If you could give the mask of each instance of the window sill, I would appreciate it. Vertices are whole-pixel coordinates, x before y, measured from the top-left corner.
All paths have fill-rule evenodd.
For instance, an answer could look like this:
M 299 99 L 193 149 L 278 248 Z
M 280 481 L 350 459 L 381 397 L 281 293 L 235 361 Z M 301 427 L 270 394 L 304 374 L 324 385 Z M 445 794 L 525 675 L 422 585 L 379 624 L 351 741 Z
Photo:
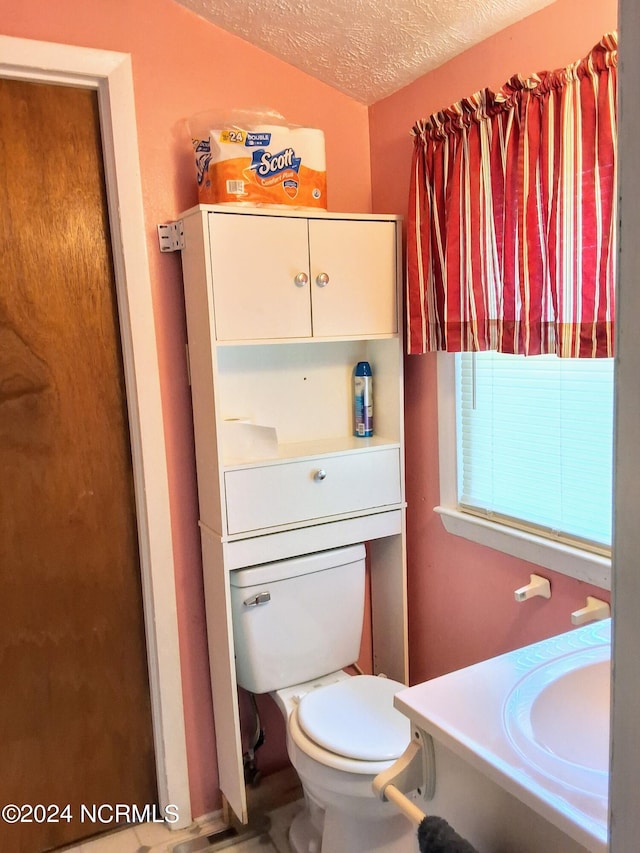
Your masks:
M 522 531 L 443 506 L 437 506 L 434 511 L 438 513 L 447 532 L 492 548 L 549 569 L 608 590 L 611 588 L 611 559 Z

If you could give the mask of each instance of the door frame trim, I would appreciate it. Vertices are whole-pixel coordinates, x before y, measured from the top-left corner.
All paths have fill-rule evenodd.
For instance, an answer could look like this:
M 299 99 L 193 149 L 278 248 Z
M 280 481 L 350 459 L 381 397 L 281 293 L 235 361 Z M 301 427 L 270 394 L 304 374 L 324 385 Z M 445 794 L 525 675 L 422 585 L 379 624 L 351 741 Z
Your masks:
M 128 407 L 136 503 L 158 793 L 161 810 L 170 804 L 178 807 L 179 820 L 170 825 L 174 830 L 192 823 L 188 775 L 168 481 L 156 341 L 139 160 L 131 58 L 129 54 L 5 36 L 0 36 L 0 77 L 91 88 L 98 93 L 105 174 Z

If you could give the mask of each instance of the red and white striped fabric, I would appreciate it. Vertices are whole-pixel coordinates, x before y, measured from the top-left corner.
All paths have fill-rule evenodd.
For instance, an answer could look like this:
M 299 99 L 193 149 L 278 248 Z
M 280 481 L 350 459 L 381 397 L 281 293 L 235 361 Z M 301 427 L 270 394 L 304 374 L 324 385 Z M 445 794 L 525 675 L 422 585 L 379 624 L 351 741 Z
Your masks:
M 515 75 L 497 94 L 485 89 L 416 124 L 408 220 L 407 315 L 409 352 L 494 350 L 528 355 L 551 353 L 569 357 L 607 357 L 613 354 L 616 207 L 617 117 L 616 98 L 617 36 L 608 33 L 586 58 L 561 70 L 541 73 L 525 79 Z

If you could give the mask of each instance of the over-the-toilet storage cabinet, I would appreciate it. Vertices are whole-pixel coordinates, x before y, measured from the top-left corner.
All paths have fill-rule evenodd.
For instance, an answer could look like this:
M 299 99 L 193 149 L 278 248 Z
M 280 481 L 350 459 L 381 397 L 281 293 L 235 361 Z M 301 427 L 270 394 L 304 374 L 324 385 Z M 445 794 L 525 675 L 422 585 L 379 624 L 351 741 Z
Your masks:
M 199 205 L 181 216 L 185 244 L 182 252 L 195 435 L 207 624 L 220 785 L 225 799 L 241 821 L 247 818 L 229 590 L 229 573 L 242 567 L 366 541 L 370 570 L 374 671 L 407 682 L 406 592 L 402 363 L 402 337 L 400 333 L 401 229 L 399 217 Z M 370 361 L 374 379 L 374 438 L 355 438 L 352 424 L 352 375 L 356 362 Z

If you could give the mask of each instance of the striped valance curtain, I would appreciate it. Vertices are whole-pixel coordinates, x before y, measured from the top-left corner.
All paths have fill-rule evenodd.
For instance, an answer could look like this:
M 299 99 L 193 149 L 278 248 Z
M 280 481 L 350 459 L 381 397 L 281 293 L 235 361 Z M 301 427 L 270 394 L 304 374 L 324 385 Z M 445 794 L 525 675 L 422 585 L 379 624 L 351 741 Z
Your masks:
M 571 357 L 604 357 L 613 355 L 616 203 L 616 90 L 617 36 L 608 33 L 586 58 L 558 71 L 540 73 L 526 79 L 515 75 L 497 94 L 486 89 L 415 124 L 407 241 L 408 263 L 407 293 L 408 352 L 493 350 L 528 355 L 551 353 Z

